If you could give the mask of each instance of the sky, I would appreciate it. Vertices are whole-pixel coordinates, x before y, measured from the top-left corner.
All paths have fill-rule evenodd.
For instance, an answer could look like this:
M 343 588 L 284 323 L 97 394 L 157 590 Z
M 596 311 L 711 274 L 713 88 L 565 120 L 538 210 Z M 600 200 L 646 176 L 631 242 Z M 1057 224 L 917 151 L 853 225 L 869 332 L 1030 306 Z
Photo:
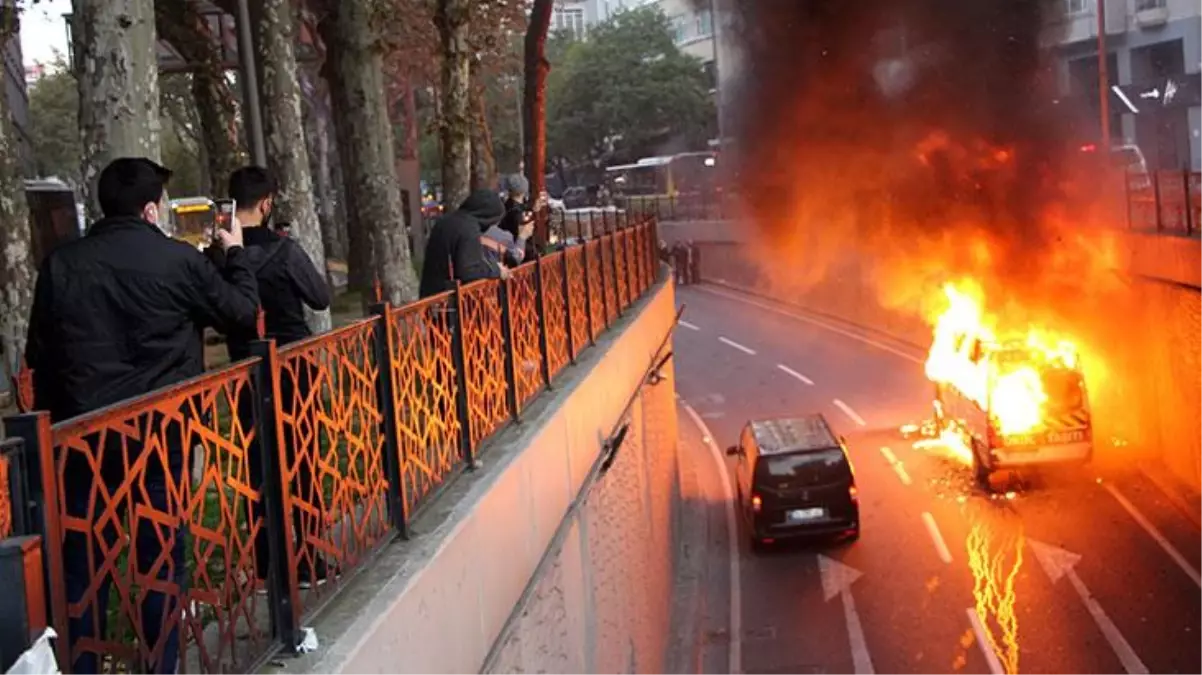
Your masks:
M 67 31 L 63 15 L 71 12 L 72 5 L 71 0 L 41 0 L 35 4 L 26 2 L 21 19 L 21 40 L 24 62 L 27 67 L 38 63 L 49 64 L 55 60 L 56 52 L 65 58 L 67 53 Z

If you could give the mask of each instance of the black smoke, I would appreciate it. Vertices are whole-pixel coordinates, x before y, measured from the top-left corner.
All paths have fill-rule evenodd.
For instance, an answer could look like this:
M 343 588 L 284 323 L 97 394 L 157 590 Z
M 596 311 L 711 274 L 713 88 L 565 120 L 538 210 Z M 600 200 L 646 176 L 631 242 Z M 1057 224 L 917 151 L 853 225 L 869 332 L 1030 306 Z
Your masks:
M 1045 45 L 1054 40 L 1063 0 L 735 0 L 728 4 L 741 62 L 735 88 L 727 94 L 727 123 L 734 132 L 735 177 L 754 224 L 764 237 L 785 240 L 805 236 L 811 245 L 830 248 L 833 241 L 858 247 L 938 246 L 968 267 L 981 252 L 945 246 L 949 240 L 986 240 L 999 276 L 1030 278 L 1033 251 L 1047 248 L 1058 235 L 1047 226 L 1046 212 L 1067 198 L 1064 183 L 1072 117 L 1056 99 L 1055 71 Z

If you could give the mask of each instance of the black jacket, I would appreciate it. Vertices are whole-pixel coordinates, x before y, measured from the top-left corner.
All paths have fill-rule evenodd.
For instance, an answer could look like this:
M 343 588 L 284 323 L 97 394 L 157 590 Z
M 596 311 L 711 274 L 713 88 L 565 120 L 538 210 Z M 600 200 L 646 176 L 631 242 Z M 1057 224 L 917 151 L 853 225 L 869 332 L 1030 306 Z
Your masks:
M 26 352 L 27 363 L 33 370 L 36 407 L 50 412 L 53 420 L 63 420 L 200 374 L 204 371 L 202 331 L 207 325 L 224 332 L 255 329 L 258 300 L 257 286 L 242 249 L 231 249 L 225 269 L 220 270 L 192 245 L 166 237 L 155 225 L 135 218 L 116 218 L 97 221 L 84 237 L 61 246 L 44 259 L 37 279 Z
M 258 292 L 264 313 L 265 337 L 275 339 L 280 346 L 308 337 L 312 334 L 305 320 L 304 305 L 316 310 L 324 310 L 330 306 L 330 295 L 325 276 L 320 273 L 298 242 L 290 238 L 282 236 L 265 227 L 248 227 L 243 230 L 246 263 L 254 275 L 258 285 Z M 249 356 L 249 342 L 257 338 L 256 331 L 230 333 L 227 343 L 231 360 L 236 361 Z
M 484 231 L 501 220 L 504 214 L 504 207 L 499 196 L 490 190 L 476 190 L 466 199 L 458 210 L 443 217 L 432 228 L 427 242 L 420 283 L 420 296 L 425 297 L 453 289 L 455 280 L 466 283 L 486 278 L 496 278 L 500 276 L 500 269 L 487 259 L 480 238 Z

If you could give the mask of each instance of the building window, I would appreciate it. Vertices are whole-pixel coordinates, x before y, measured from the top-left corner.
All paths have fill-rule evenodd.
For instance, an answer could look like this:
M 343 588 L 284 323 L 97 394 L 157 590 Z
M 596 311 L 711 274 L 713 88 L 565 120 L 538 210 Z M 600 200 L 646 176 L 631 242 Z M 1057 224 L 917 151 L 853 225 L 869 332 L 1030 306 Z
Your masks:
M 571 7 L 554 9 L 553 14 L 553 26 L 556 32 L 566 31 L 570 31 L 576 39 L 583 39 L 585 35 L 585 20 L 583 8 Z
M 1165 0 L 1135 0 L 1135 8 L 1137 12 L 1166 8 L 1166 4 Z
M 1067 13 L 1071 15 L 1085 13 L 1091 9 L 1091 4 L 1090 0 L 1065 0 L 1067 7 Z
M 708 37 L 713 35 L 713 24 L 712 15 L 709 10 L 704 10 L 698 14 L 696 22 L 698 37 Z

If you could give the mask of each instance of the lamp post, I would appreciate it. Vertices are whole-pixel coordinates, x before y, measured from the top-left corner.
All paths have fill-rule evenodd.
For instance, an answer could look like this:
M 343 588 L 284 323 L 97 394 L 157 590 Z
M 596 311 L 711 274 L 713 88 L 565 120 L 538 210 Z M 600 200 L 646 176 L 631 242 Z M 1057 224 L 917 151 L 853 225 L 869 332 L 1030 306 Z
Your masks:
M 1109 90 L 1108 57 L 1106 45 L 1106 31 L 1105 0 L 1096 0 L 1097 27 L 1098 68 L 1099 72 L 1099 101 L 1101 145 L 1102 151 L 1109 152 L 1111 145 L 1109 106 Z

